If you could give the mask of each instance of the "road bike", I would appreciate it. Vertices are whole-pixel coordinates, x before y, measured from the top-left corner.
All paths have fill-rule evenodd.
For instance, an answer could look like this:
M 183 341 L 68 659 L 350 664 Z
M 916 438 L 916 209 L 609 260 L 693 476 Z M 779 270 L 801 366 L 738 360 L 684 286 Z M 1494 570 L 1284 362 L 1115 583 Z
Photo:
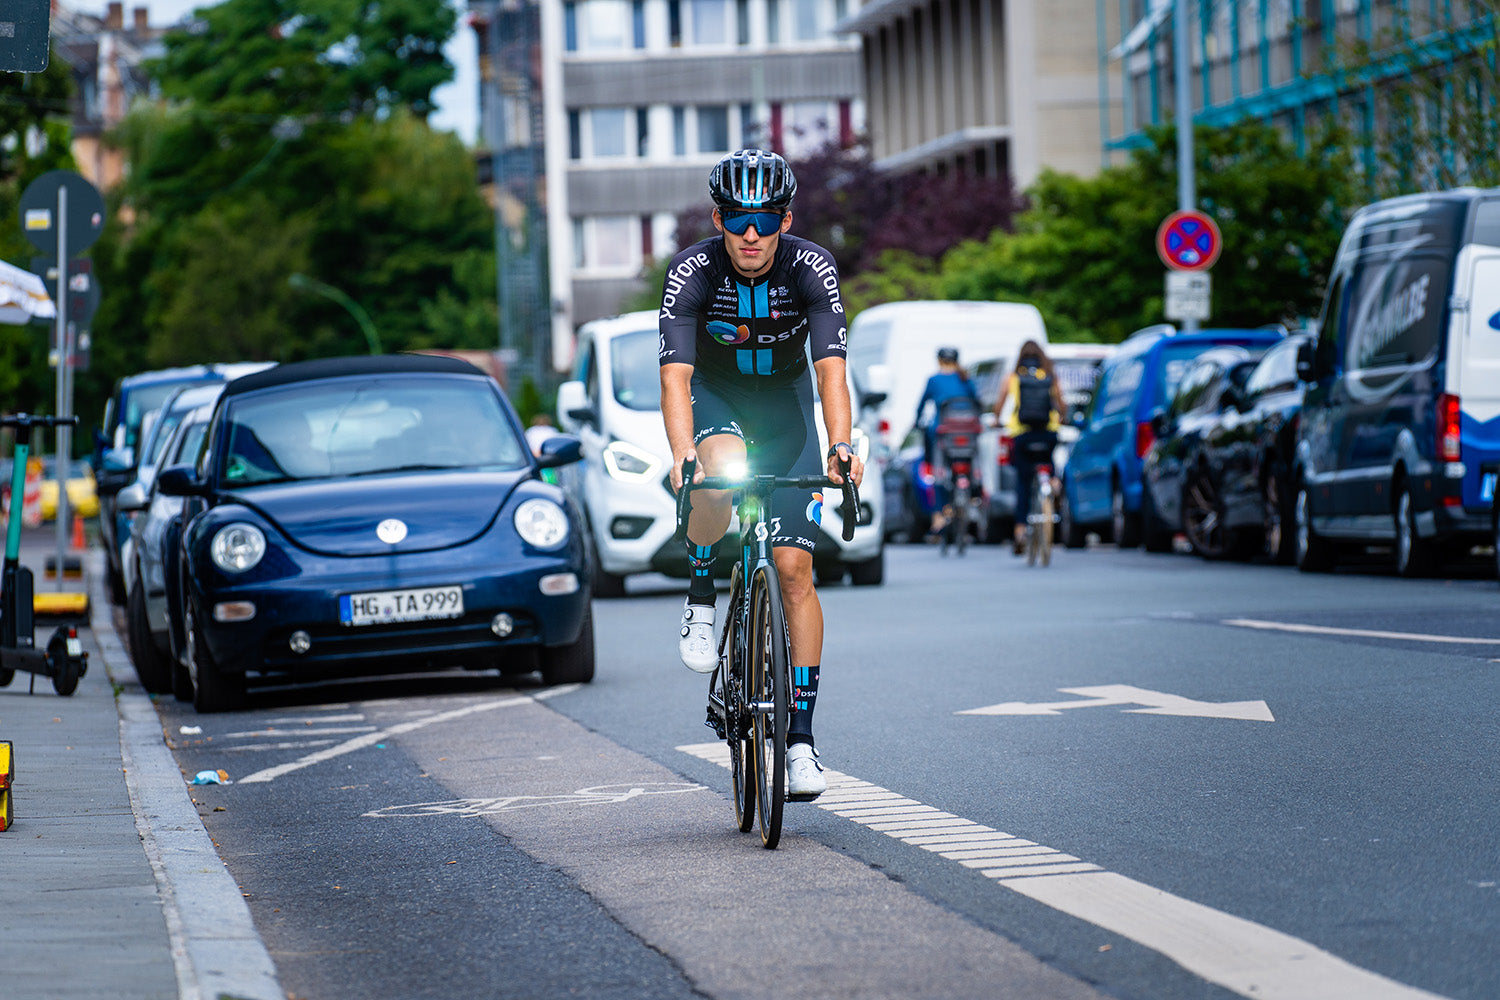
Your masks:
M 1035 467 L 1030 488 L 1030 500 L 1025 531 L 1025 547 L 1028 566 L 1035 565 L 1039 562 L 1043 567 L 1050 566 L 1057 519 L 1055 489 L 1051 459 L 1052 443 L 1047 441 L 1045 460 L 1039 460 Z
M 784 804 L 787 799 L 786 755 L 791 695 L 791 655 L 779 578 L 771 554 L 774 492 L 779 489 L 817 490 L 837 485 L 824 476 L 781 477 L 775 476 L 709 477 L 695 484 L 696 461 L 684 460 L 682 486 L 677 499 L 678 539 L 685 539 L 693 490 L 732 490 L 739 520 L 739 552 L 730 574 L 730 598 L 718 644 L 718 664 L 710 675 L 706 725 L 728 743 L 736 819 L 740 832 L 747 832 L 758 822 L 763 847 L 773 850 L 779 842 Z M 850 462 L 840 461 L 842 501 L 839 506 L 844 541 L 852 540 L 859 509 L 858 491 L 850 477 Z
M 965 396 L 945 403 L 936 430 L 936 449 L 942 468 L 939 478 L 948 500 L 943 512 L 944 520 L 941 535 L 941 554 L 946 555 L 951 544 L 956 546 L 959 556 L 965 553 L 975 518 L 973 480 L 973 469 L 977 451 L 977 441 L 983 429 L 976 404 Z

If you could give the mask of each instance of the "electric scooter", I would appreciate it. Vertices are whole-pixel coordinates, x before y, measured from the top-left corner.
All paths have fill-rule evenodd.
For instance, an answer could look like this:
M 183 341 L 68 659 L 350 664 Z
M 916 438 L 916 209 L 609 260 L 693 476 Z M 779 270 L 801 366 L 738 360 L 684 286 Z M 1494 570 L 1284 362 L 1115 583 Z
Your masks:
M 21 512 L 32 427 L 56 427 L 63 424 L 76 425 L 78 418 L 21 414 L 0 416 L 0 427 L 14 428 L 15 448 L 3 570 L 0 580 L 0 686 L 9 685 L 17 670 L 31 672 L 33 692 L 36 674 L 50 676 L 55 692 L 62 696 L 72 695 L 87 668 L 87 658 L 74 626 L 60 626 L 53 632 L 44 649 L 36 648 L 34 634 L 34 591 L 32 570 L 18 565 L 22 521 Z

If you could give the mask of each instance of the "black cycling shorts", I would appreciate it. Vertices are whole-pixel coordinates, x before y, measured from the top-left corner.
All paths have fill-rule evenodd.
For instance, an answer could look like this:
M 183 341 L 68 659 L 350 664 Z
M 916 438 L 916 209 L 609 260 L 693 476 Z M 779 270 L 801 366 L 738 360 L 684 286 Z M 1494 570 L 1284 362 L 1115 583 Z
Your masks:
M 695 376 L 691 386 L 695 446 L 708 436 L 729 433 L 745 441 L 751 475 L 818 476 L 826 473 L 813 413 L 811 378 L 803 377 L 788 385 L 775 388 L 741 388 L 720 383 L 711 384 Z M 814 551 L 824 498 L 822 491 L 781 488 L 772 495 L 771 546 L 793 546 Z

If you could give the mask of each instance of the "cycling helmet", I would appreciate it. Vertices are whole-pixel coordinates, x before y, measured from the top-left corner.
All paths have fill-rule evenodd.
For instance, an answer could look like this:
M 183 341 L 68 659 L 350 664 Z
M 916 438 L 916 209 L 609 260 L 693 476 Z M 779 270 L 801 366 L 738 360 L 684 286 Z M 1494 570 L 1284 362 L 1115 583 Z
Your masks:
M 951 347 L 943 347 L 938 350 L 937 357 L 939 361 L 943 361 L 957 363 L 959 356 L 958 349 Z
M 789 208 L 797 189 L 797 182 L 789 165 L 784 158 L 774 152 L 758 149 L 742 149 L 726 156 L 712 169 L 709 179 L 709 193 L 716 206 L 723 209 L 784 211 Z

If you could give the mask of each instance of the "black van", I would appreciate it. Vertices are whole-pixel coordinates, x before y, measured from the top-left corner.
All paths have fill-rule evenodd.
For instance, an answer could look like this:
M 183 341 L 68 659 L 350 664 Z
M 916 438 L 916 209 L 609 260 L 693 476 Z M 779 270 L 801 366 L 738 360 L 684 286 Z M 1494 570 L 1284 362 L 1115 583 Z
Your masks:
M 1307 381 L 1295 459 L 1296 563 L 1303 570 L 1331 569 L 1343 544 L 1391 544 L 1397 572 L 1408 577 L 1430 571 L 1446 557 L 1490 540 L 1495 463 L 1500 462 L 1500 189 L 1467 188 L 1386 200 L 1359 209 L 1340 243 L 1323 308 L 1318 338 L 1299 353 L 1298 374 Z

